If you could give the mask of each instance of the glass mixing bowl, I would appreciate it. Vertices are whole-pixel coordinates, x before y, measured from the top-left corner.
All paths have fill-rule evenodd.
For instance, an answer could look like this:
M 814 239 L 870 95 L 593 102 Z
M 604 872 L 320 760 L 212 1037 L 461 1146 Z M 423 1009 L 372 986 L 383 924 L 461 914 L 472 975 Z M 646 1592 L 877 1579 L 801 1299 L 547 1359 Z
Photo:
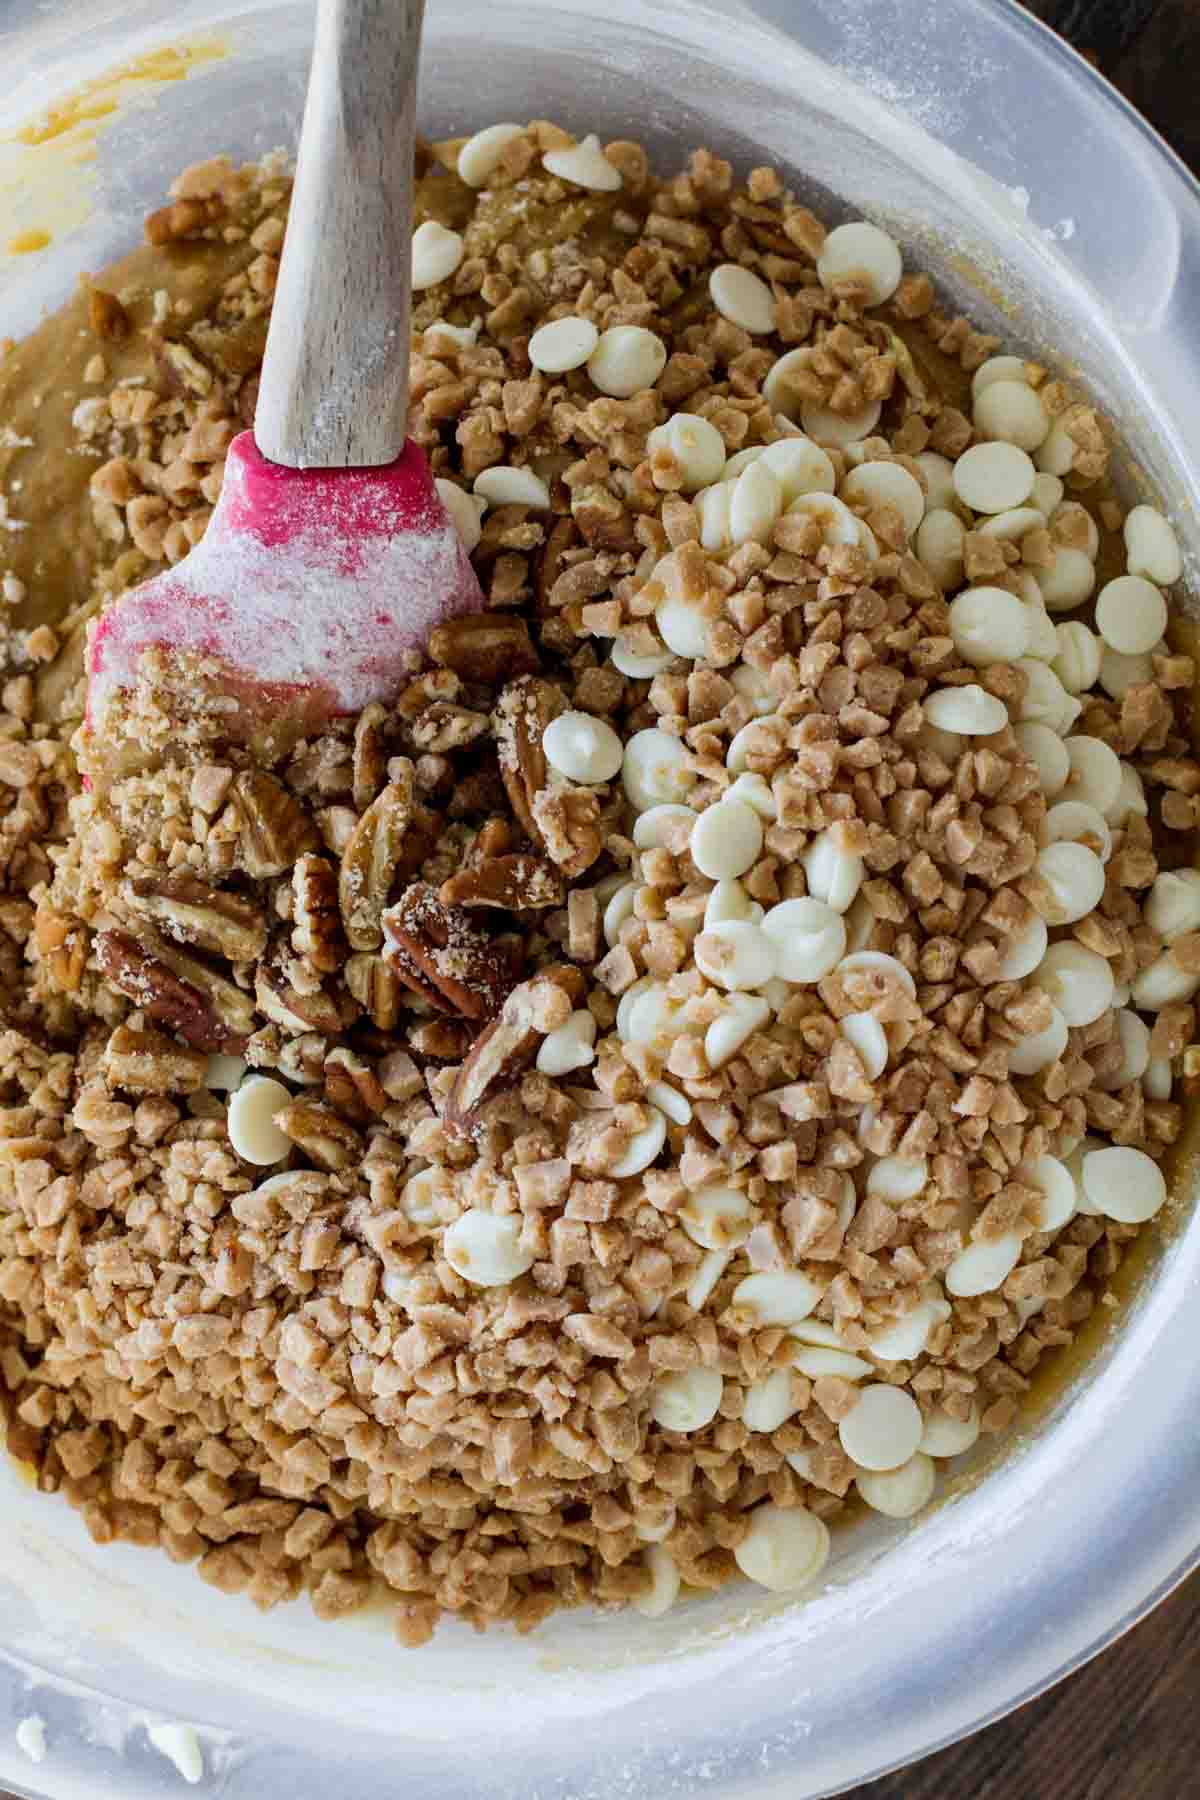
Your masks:
M 1195 1563 L 1200 1547 L 1200 1369 L 1193 1324 L 1200 1293 L 1200 1216 L 1176 1221 L 1120 1323 L 981 1484 L 967 1477 L 931 1517 L 899 1529 L 878 1518 L 845 1534 L 821 1592 L 788 1605 L 740 1583 L 657 1620 L 582 1614 L 560 1617 L 526 1640 L 447 1627 L 419 1654 L 395 1646 L 384 1616 L 320 1627 L 300 1605 L 262 1617 L 149 1551 L 93 1548 L 69 1509 L 6 1480 L 0 1551 L 0 1785 L 61 1800 L 129 1800 L 180 1791 L 180 1774 L 147 1740 L 146 1725 L 181 1719 L 198 1728 L 206 1791 L 230 1799 L 422 1796 L 422 1800 L 664 1800 L 703 1793 L 794 1800 L 831 1793 L 930 1750 L 1004 1712 L 1077 1665 L 1139 1616 Z M 744 164 L 771 159 L 830 214 L 868 213 L 891 227 L 984 326 L 1076 369 L 1121 428 L 1137 466 L 1173 513 L 1196 567 L 1198 482 L 1184 447 L 1200 411 L 1200 207 L 1195 186 L 1154 135 L 1084 63 L 1012 5 L 976 0 L 764 0 L 756 9 L 691 1 L 431 0 L 422 85 L 422 129 L 434 136 L 534 114 L 644 142 L 665 162 L 703 142 Z M 52 231 L 47 250 L 0 260 L 0 330 L 17 335 L 77 279 L 138 240 L 141 220 L 182 165 L 222 149 L 245 155 L 293 143 L 303 94 L 312 8 L 218 0 L 76 0 L 66 9 L 8 0 L 0 33 L 8 86 L 0 101 L 0 243 L 26 228 Z M 12 128 L 90 80 L 79 126 L 34 147 L 11 141 Z M 12 1726 L 33 1713 L 47 1722 L 48 1758 L 35 1769 L 16 1747 Z M 190 58 L 137 60 L 164 45 L 200 47 Z M 94 160 L 79 160 L 79 135 L 95 129 Z

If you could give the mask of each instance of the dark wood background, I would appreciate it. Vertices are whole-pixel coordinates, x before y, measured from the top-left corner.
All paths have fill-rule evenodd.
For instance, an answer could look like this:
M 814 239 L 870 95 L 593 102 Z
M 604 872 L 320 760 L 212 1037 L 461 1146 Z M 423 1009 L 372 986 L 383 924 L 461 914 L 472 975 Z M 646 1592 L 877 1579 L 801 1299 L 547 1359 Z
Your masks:
M 1198 1574 L 1120 1641 L 1071 1678 L 1001 1722 L 917 1764 L 853 1790 L 853 1800 L 1200 1800 L 1200 1578 Z M 1194 168 L 1200 172 L 1200 0 L 1029 0 L 1032 10 L 1094 60 Z
M 896 1773 L 853 1790 L 854 1800 L 1200 1800 L 1200 1574 L 1196 1575 L 1131 1632 L 1077 1674 L 1012 1715 L 963 1742 Z M 1029 0 L 1032 11 L 1072 40 L 1151 121 L 1194 170 L 1200 171 L 1200 0 Z

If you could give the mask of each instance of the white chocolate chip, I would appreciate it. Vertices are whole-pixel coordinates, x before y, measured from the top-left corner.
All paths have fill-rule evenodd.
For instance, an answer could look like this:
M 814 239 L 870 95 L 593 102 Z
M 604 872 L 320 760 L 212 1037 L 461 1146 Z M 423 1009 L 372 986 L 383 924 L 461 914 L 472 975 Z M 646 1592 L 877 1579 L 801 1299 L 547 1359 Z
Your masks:
M 482 517 L 488 503 L 483 496 L 469 494 L 456 483 L 446 478 L 436 478 L 434 485 L 451 521 L 458 533 L 468 554 L 476 548 L 480 539 Z
M 872 1166 L 867 1178 L 867 1192 L 898 1204 L 915 1197 L 923 1191 L 928 1182 L 928 1163 L 925 1157 L 905 1158 L 895 1155 L 887 1155 L 879 1158 Z
M 914 458 L 926 484 L 926 511 L 951 509 L 956 505 L 957 497 L 953 477 L 953 465 L 950 459 L 936 452 L 926 451 Z
M 995 539 L 1005 542 L 1018 542 L 1030 531 L 1043 528 L 1046 522 L 1038 509 L 1029 504 L 989 516 L 978 527 L 981 536 Z
M 878 422 L 882 409 L 880 401 L 871 400 L 857 413 L 848 416 L 814 403 L 803 403 L 800 409 L 800 422 L 805 433 L 819 445 L 830 445 L 836 448 L 845 448 L 861 441 L 873 433 Z
M 1125 520 L 1123 532 L 1127 556 L 1127 571 L 1130 576 L 1143 577 L 1160 586 L 1169 586 L 1180 579 L 1182 572 L 1182 557 L 1174 528 L 1158 510 L 1143 503 L 1132 508 Z
M 633 915 L 638 883 L 630 880 L 618 888 L 606 902 L 602 923 L 602 927 L 606 942 L 611 949 L 618 942 L 621 926 Z
M 702 547 L 710 551 L 729 547 L 731 543 L 730 511 L 735 482 L 723 480 L 695 494 L 694 503 L 700 525 L 700 539 Z
M 912 975 L 899 959 L 883 952 L 859 949 L 853 951 L 842 958 L 838 967 L 838 973 L 844 975 L 854 971 L 873 970 L 889 980 L 898 983 L 911 998 L 916 998 L 916 984 Z
M 704 1256 L 684 1292 L 684 1296 L 689 1307 L 696 1312 L 701 1311 L 718 1284 L 734 1254 L 733 1250 L 713 1250 Z
M 292 1103 L 293 1095 L 283 1084 L 271 1078 L 257 1075 L 247 1078 L 230 1098 L 227 1116 L 227 1127 L 231 1144 L 236 1154 L 246 1161 L 262 1166 L 281 1161 L 293 1148 L 293 1141 L 274 1123 L 275 1115 Z
M 859 1495 L 871 1509 L 890 1518 L 905 1519 L 913 1516 L 925 1507 L 933 1496 L 936 1485 L 935 1465 L 928 1455 L 918 1451 L 897 1469 L 886 1471 L 862 1471 L 856 1476 L 855 1483 Z
M 958 585 L 963 575 L 965 529 L 958 515 L 946 509 L 936 508 L 926 513 L 917 530 L 914 549 L 918 559 L 945 592 Z
M 631 650 L 625 637 L 618 637 L 613 643 L 611 654 L 612 665 L 621 673 L 634 680 L 651 680 L 670 666 L 674 660 L 674 654 L 668 650 L 658 653 L 639 654 Z
M 645 1091 L 647 1100 L 666 1116 L 669 1122 L 681 1126 L 687 1125 L 694 1114 L 690 1101 L 680 1090 L 663 1081 L 655 1081 L 647 1084 Z
M 866 460 L 849 472 L 842 484 L 841 496 L 851 506 L 869 509 L 887 505 L 899 511 L 909 537 L 916 532 L 924 517 L 926 508 L 925 494 L 917 480 L 899 463 Z
M 843 848 L 844 829 L 836 824 L 822 830 L 811 842 L 802 857 L 809 895 L 840 913 L 845 913 L 852 904 L 863 882 L 865 869 L 862 857 Z
M 459 267 L 466 252 L 462 235 L 428 219 L 413 232 L 411 284 L 415 291 L 423 291 L 449 278 Z
M 937 690 L 923 701 L 925 718 L 939 729 L 956 732 L 966 736 L 990 735 L 1002 729 L 1008 722 L 1008 713 L 1003 702 L 975 683 Z
M 837 965 L 845 954 L 846 930 L 844 918 L 831 907 L 814 898 L 798 898 L 782 902 L 767 911 L 760 928 L 773 948 L 775 961 L 774 973 L 793 984 L 808 985 L 816 983 Z
M 1028 611 L 1020 599 L 1006 590 L 989 586 L 965 589 L 952 603 L 949 610 L 949 630 L 959 654 L 971 666 L 984 667 L 996 662 L 1017 660 L 1027 652 L 1030 633 Z
M 868 1081 L 874 1081 L 882 1074 L 887 1065 L 889 1049 L 884 1027 L 872 1012 L 860 1012 L 844 1016 L 838 1023 L 839 1032 L 851 1045 L 860 1058 Z
M 1084 693 L 1096 685 L 1099 677 L 1102 653 L 1101 640 L 1081 621 L 1069 621 L 1056 627 L 1057 653 L 1050 663 L 1068 693 L 1075 694 Z
M 1154 880 L 1144 909 L 1146 921 L 1154 931 L 1168 943 L 1185 934 L 1200 929 L 1200 870 L 1186 869 L 1160 872 Z
M 661 803 L 682 801 L 697 777 L 690 765 L 690 754 L 681 740 L 657 727 L 651 727 L 633 735 L 625 745 L 622 769 L 622 779 L 626 795 L 635 811 L 641 812 Z
M 737 799 L 722 799 L 699 815 L 692 829 L 689 848 L 692 860 L 701 874 L 714 881 L 732 880 L 752 868 L 761 853 L 763 838 L 762 822 L 757 811 Z
M 698 415 L 682 412 L 672 415 L 668 421 L 650 432 L 647 441 L 648 452 L 664 451 L 671 455 L 679 471 L 683 493 L 693 493 L 720 480 L 725 468 L 725 443 L 714 424 Z
M 748 990 L 760 987 L 775 974 L 775 946 L 762 925 L 736 920 L 725 920 L 700 933 L 694 943 L 694 957 L 697 968 L 713 983 L 728 990 Z
M 1070 773 L 1063 797 L 1087 803 L 1106 815 L 1116 803 L 1121 791 L 1121 762 L 1111 747 L 1100 739 L 1078 734 L 1065 740 L 1070 766 Z
M 1115 1012 L 1117 1035 L 1121 1050 L 1121 1063 L 1098 1084 L 1105 1091 L 1115 1091 L 1133 1082 L 1142 1080 L 1150 1065 L 1151 1031 L 1137 1013 L 1126 1007 Z
M 723 1378 L 717 1370 L 695 1365 L 687 1369 L 674 1372 L 659 1379 L 651 1390 L 650 1415 L 654 1422 L 669 1431 L 686 1433 L 704 1429 L 718 1413 L 723 1393 Z
M 698 816 L 693 809 L 678 803 L 669 802 L 652 806 L 638 815 L 633 828 L 633 841 L 636 848 L 643 849 L 669 847 L 673 841 L 678 844 L 689 838 Z
M 1036 766 L 1043 795 L 1049 800 L 1055 798 L 1065 786 L 1070 773 L 1069 758 L 1061 737 L 1047 725 L 1024 720 L 1015 726 L 1014 735 L 1020 749 Z
M 1109 961 L 1075 941 L 1063 940 L 1052 944 L 1035 973 L 1034 985 L 1045 992 L 1070 1028 L 1090 1024 L 1110 1009 L 1114 990 L 1114 981 Z
M 1014 445 L 1026 452 L 1036 451 L 1048 436 L 1051 423 L 1039 395 L 1023 381 L 1000 380 L 988 384 L 975 400 L 972 419 L 980 436 L 987 440 L 1000 440 Z
M 1094 910 L 1103 895 L 1105 883 L 1104 867 L 1099 857 L 1081 843 L 1060 840 L 1039 851 L 1034 867 L 1035 874 L 1049 891 L 1051 904 L 1049 921 L 1058 925 L 1074 923 Z
M 966 1419 L 960 1419 L 940 1409 L 936 1409 L 927 1416 L 919 1448 L 922 1454 L 935 1458 L 951 1458 L 962 1454 L 974 1446 L 980 1434 L 980 1414 L 977 1406 L 973 1403 Z
M 826 452 L 809 438 L 802 435 L 788 435 L 761 449 L 761 459 L 778 479 L 786 506 L 803 494 L 815 492 L 834 493 L 836 478 L 832 462 Z
M 861 541 L 860 522 L 844 502 L 832 494 L 819 491 L 814 491 L 800 495 L 786 507 L 788 514 L 802 514 L 817 521 L 821 531 L 822 544 L 827 545 L 858 545 Z
M 550 506 L 550 494 L 547 484 L 529 468 L 495 464 L 474 477 L 473 492 L 495 506 L 519 505 L 544 510 Z
M 734 1550 L 734 1558 L 744 1576 L 771 1592 L 793 1592 L 811 1583 L 824 1567 L 829 1555 L 829 1533 L 823 1521 L 803 1507 L 780 1507 L 771 1502 L 765 1502 L 752 1509 L 748 1532 Z
M 1068 1044 L 1068 1028 L 1065 1018 L 1056 1006 L 1052 1006 L 1051 1022 L 1043 1031 L 1025 1036 L 1009 1048 L 1009 1071 L 1016 1075 L 1031 1075 L 1050 1065 L 1061 1057 Z
M 951 1309 L 936 1284 L 930 1284 L 921 1301 L 893 1323 L 869 1333 L 867 1346 L 872 1356 L 882 1362 L 912 1361 L 923 1353 L 932 1330 L 950 1316 Z
M 1018 1232 L 1009 1232 L 993 1240 L 972 1242 L 952 1260 L 945 1272 L 945 1287 L 955 1298 L 972 1297 L 998 1290 L 1019 1260 L 1022 1240 Z
M 1015 981 L 1023 979 L 1039 966 L 1046 952 L 1048 941 L 1047 925 L 1043 919 L 1035 916 L 1024 928 L 1003 940 L 1001 957 L 996 976 L 1000 981 Z
M 1019 659 L 1017 666 L 1026 678 L 1025 692 L 1018 703 L 1018 721 L 1042 724 L 1061 735 L 1069 730 L 1082 710 L 1080 702 L 1069 695 L 1055 673 L 1045 663 L 1030 657 Z
M 1143 1152 L 1133 1148 L 1111 1147 L 1091 1151 L 1083 1156 L 1081 1166 L 1084 1191 L 1095 1208 L 1105 1216 L 1125 1224 L 1140 1224 L 1153 1217 L 1164 1206 L 1167 1196 L 1166 1183 L 1161 1169 L 1155 1161 Z
M 1051 567 L 1039 569 L 1038 578 L 1046 608 L 1053 613 L 1068 611 L 1083 604 L 1094 590 L 1096 576 L 1094 564 L 1083 550 L 1063 546 L 1057 549 Z
M 769 286 L 752 271 L 734 263 L 724 263 L 712 270 L 709 279 L 709 291 L 714 306 L 721 316 L 752 335 L 768 334 L 775 329 L 775 301 Z
M 746 468 L 737 478 L 730 500 L 729 517 L 729 531 L 732 544 L 737 545 L 752 542 L 769 546 L 775 524 L 783 511 L 784 503 L 781 483 L 764 460 L 760 459 Z
M 1191 1000 L 1200 988 L 1200 976 L 1188 973 L 1168 954 L 1163 954 L 1147 967 L 1139 971 L 1132 984 L 1133 1003 L 1140 1011 L 1157 1012 L 1167 1006 Z
M 592 1064 L 595 1059 L 594 1045 L 597 1031 L 596 1019 L 587 1009 L 579 1009 L 572 1013 L 569 1019 L 545 1038 L 539 1048 L 536 1060 L 536 1068 L 544 1074 L 557 1077 Z
M 691 1191 L 676 1217 L 693 1242 L 706 1249 L 723 1249 L 732 1247 L 744 1241 L 751 1227 L 752 1211 L 747 1195 L 743 1190 L 712 1184 Z
M 588 785 L 605 782 L 613 778 L 622 767 L 624 747 L 620 738 L 608 722 L 587 713 L 569 710 L 552 719 L 544 729 L 542 745 L 547 761 L 553 769 L 571 781 Z
M 733 1291 L 730 1303 L 758 1327 L 778 1326 L 788 1328 L 805 1320 L 821 1299 L 821 1289 L 804 1274 L 796 1270 L 782 1270 L 753 1274 L 743 1279 Z
M 1077 1198 L 1076 1183 L 1071 1172 L 1060 1159 L 1044 1153 L 1025 1166 L 1023 1179 L 1040 1191 L 1042 1198 L 1036 1221 L 1037 1231 L 1051 1232 L 1061 1230 L 1075 1214 Z
M 903 271 L 901 252 L 895 240 L 877 226 L 865 221 L 855 221 L 837 227 L 826 236 L 817 264 L 817 273 L 823 285 L 828 289 L 847 281 L 863 281 L 866 285 L 869 305 L 879 305 L 890 299 L 900 282 Z
M 856 1402 L 839 1423 L 838 1434 L 844 1453 L 862 1468 L 874 1471 L 898 1468 L 916 1452 L 923 1428 L 923 1422 L 919 1407 L 907 1391 L 881 1383 L 874 1383 L 862 1389 Z
M 746 1391 L 743 1405 L 742 1422 L 747 1431 L 768 1434 L 777 1430 L 798 1410 L 791 1368 L 783 1368 L 775 1370 L 750 1385 Z
M 1030 496 L 1030 504 L 1035 507 L 1048 519 L 1062 502 L 1065 490 L 1062 480 L 1057 476 L 1044 471 L 1038 472 Z
M 1159 1100 L 1170 1100 L 1173 1088 L 1173 1072 L 1170 1060 L 1163 1058 L 1151 1058 L 1143 1079 L 1144 1092 L 1148 1098 Z
M 970 447 L 959 456 L 954 465 L 954 484 L 957 497 L 977 513 L 995 514 L 1023 505 L 1031 493 L 1036 471 L 1028 454 L 1014 445 L 1000 442 L 989 442 Z
M 597 134 L 590 134 L 570 148 L 548 150 L 542 156 L 543 165 L 549 173 L 591 191 L 614 192 L 622 188 L 623 182 L 620 172 L 605 156 Z
M 654 386 L 666 364 L 667 354 L 666 346 L 656 334 L 641 326 L 613 326 L 602 333 L 587 363 L 587 372 L 594 386 L 604 395 L 625 399 Z
M 1077 447 L 1064 420 L 1058 419 L 1053 423 L 1049 432 L 1036 453 L 1037 470 L 1062 478 L 1071 473 Z
M 652 1163 L 661 1151 L 667 1137 L 667 1118 L 657 1107 L 649 1106 L 647 1110 L 650 1116 L 647 1124 L 630 1138 L 624 1152 L 618 1160 L 609 1167 L 608 1173 L 612 1178 L 620 1179 L 639 1174 Z
M 592 321 L 571 314 L 542 325 L 529 339 L 528 352 L 532 366 L 543 373 L 552 374 L 565 373 L 585 365 L 599 342 L 599 332 Z
M 464 143 L 458 154 L 456 172 L 462 181 L 474 189 L 481 189 L 500 164 L 507 145 L 523 135 L 524 127 L 511 123 L 498 123 L 479 130 Z
M 1039 839 L 1043 846 L 1063 841 L 1083 844 L 1100 858 L 1101 862 L 1107 862 L 1112 852 L 1112 838 L 1107 820 L 1097 809 L 1083 801 L 1066 800 L 1057 804 L 1048 810 L 1039 829 Z
M 1147 653 L 1135 656 L 1127 656 L 1113 650 L 1107 645 L 1102 645 L 1102 651 L 1099 680 L 1100 685 L 1109 696 L 1118 700 L 1123 700 L 1131 687 L 1152 681 L 1154 672 L 1151 654 Z
M 707 1029 L 704 1041 L 705 1058 L 710 1068 L 715 1069 L 729 1061 L 749 1038 L 770 1020 L 771 1009 L 766 999 L 756 995 L 731 993 L 723 1010 Z
M 837 1376 L 849 1381 L 858 1381 L 876 1372 L 872 1364 L 863 1358 L 843 1349 L 805 1346 L 797 1351 L 791 1359 L 791 1367 L 812 1380 L 817 1380 L 825 1376 Z
M 973 401 L 977 401 L 986 388 L 997 382 L 1018 382 L 1027 384 L 1026 365 L 1024 359 L 1009 353 L 990 357 L 976 370 L 972 378 L 971 393 Z
M 522 1248 L 519 1242 L 522 1223 L 520 1215 L 498 1215 L 476 1208 L 469 1208 L 444 1231 L 441 1251 L 454 1272 L 473 1285 L 485 1287 L 507 1285 L 529 1270 L 535 1259 L 533 1253 Z
M 756 772 L 745 771 L 738 774 L 726 792 L 725 798 L 740 800 L 754 809 L 761 818 L 772 821 L 778 817 L 778 806 L 773 792 L 762 775 Z
M 1147 654 L 1157 645 L 1165 630 L 1167 621 L 1167 606 L 1160 589 L 1141 576 L 1127 575 L 1109 581 L 1099 593 L 1096 604 L 1096 624 L 1098 632 L 1108 646 L 1123 655 Z

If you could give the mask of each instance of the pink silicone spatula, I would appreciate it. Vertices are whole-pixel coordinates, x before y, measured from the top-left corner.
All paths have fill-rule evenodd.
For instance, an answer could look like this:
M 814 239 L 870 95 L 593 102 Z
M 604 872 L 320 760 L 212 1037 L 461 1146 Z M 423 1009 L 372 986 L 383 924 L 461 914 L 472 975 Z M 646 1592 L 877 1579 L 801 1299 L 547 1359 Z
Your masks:
M 203 540 L 178 566 L 127 593 L 99 619 L 89 647 L 88 721 L 93 764 L 103 770 L 105 728 L 119 694 L 133 687 L 140 658 L 152 648 L 176 662 L 186 691 L 192 673 L 211 713 L 214 694 L 233 738 L 285 740 L 392 694 L 436 624 L 485 604 L 474 573 L 417 445 L 406 441 L 415 99 L 424 0 L 321 0 L 292 201 L 253 427 L 229 447 L 222 491 Z

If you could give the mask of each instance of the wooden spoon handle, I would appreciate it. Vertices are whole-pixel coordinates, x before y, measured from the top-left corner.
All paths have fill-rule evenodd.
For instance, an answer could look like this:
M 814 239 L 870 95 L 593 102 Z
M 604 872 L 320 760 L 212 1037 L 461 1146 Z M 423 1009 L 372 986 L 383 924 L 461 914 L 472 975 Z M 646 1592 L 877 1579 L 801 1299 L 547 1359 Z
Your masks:
M 424 0 L 318 0 L 316 33 L 292 201 L 264 362 L 254 428 L 257 444 L 266 458 L 291 467 L 358 467 L 388 463 L 401 453 L 406 435 L 416 85 Z

